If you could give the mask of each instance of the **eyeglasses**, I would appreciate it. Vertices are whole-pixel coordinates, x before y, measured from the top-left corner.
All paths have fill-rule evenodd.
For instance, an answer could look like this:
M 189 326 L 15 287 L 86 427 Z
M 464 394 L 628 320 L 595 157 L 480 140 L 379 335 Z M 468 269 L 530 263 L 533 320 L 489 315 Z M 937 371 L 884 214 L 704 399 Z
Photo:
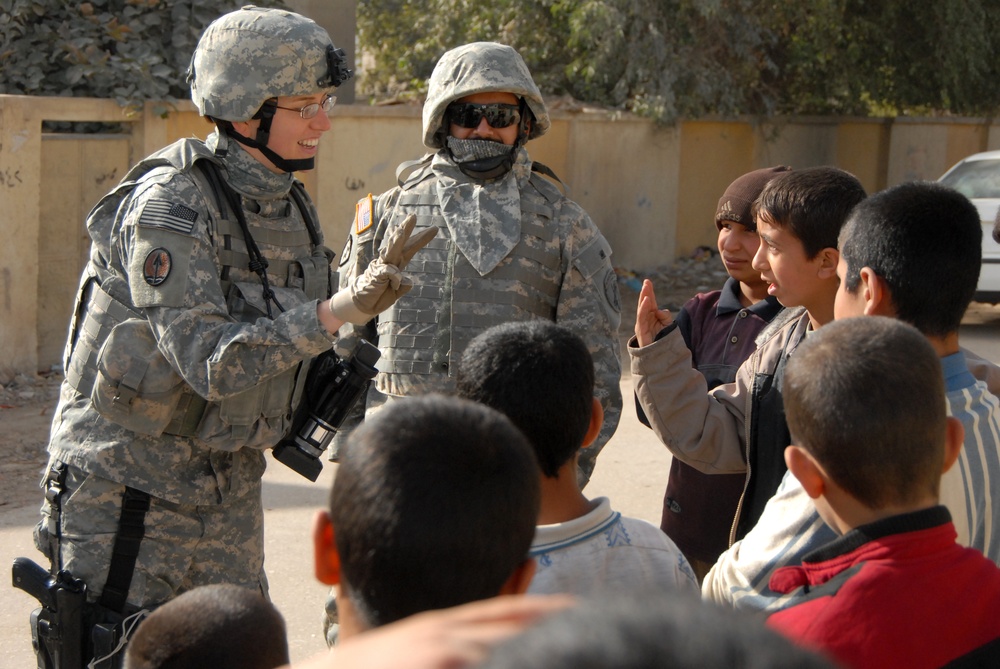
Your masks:
M 485 117 L 489 125 L 494 128 L 505 128 L 520 122 L 520 112 L 519 105 L 503 103 L 489 103 L 485 104 L 473 103 L 454 103 L 448 106 L 446 113 L 450 123 L 466 129 L 473 129 L 479 126 L 481 120 Z
M 302 119 L 311 119 L 315 117 L 321 109 L 328 115 L 331 113 L 336 103 L 337 97 L 330 95 L 326 95 L 321 103 L 314 103 L 306 105 L 300 108 L 292 108 L 275 105 L 276 109 L 281 109 L 298 112 Z

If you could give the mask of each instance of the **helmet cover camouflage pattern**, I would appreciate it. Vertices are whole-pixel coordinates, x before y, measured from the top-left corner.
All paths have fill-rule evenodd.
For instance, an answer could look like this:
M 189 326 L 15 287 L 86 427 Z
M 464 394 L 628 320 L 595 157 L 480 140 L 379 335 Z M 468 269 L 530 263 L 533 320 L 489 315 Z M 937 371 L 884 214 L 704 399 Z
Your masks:
M 192 98 L 201 115 L 228 121 L 245 121 L 251 119 L 266 100 L 274 97 L 311 95 L 334 88 L 352 75 L 344 65 L 342 51 L 336 50 L 328 33 L 311 19 L 286 10 L 261 8 L 249 5 L 222 16 L 208 26 L 196 46 L 188 72 Z
M 542 97 L 522 57 L 510 46 L 492 42 L 475 42 L 453 49 L 442 55 L 431 75 L 428 85 L 428 94 L 423 109 L 423 139 L 425 146 L 434 149 L 443 148 L 441 129 L 445 111 L 450 103 L 467 96 L 484 92 L 508 92 L 524 99 L 535 118 L 527 139 L 539 137 L 550 128 L 550 119 Z

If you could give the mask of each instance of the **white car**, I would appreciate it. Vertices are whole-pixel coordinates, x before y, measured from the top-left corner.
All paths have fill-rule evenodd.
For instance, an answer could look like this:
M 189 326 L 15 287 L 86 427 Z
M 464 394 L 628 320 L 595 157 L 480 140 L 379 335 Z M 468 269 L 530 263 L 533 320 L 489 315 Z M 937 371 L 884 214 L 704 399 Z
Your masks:
M 982 265 L 975 300 L 981 302 L 1000 303 L 1000 245 L 993 239 L 993 232 L 998 210 L 1000 206 L 1000 151 L 988 151 L 968 156 L 949 169 L 938 181 L 942 184 L 957 190 L 969 198 L 979 211 L 983 236 L 983 252 Z

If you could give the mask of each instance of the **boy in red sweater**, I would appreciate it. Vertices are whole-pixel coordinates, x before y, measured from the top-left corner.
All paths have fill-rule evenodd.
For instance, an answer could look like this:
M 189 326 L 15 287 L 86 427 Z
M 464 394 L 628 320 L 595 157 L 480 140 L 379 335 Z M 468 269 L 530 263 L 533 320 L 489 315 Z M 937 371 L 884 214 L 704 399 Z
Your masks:
M 773 574 L 769 585 L 775 591 L 802 595 L 795 604 L 770 616 L 768 624 L 801 644 L 825 652 L 845 666 L 914 669 L 948 666 L 1000 666 L 1000 569 L 978 551 L 959 546 L 949 512 L 938 503 L 939 478 L 955 461 L 963 444 L 963 429 L 958 419 L 947 417 L 941 364 L 932 346 L 918 330 L 896 319 L 872 316 L 838 320 L 825 326 L 801 343 L 787 365 L 783 388 L 786 414 L 793 444 L 785 450 L 786 464 L 812 499 L 822 519 L 842 536 L 805 556 L 801 565 L 782 568 Z

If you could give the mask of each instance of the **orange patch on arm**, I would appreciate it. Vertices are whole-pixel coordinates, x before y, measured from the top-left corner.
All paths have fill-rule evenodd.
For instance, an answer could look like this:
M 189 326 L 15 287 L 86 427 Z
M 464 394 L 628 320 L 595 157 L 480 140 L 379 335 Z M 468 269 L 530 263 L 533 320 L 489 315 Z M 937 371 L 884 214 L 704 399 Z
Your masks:
M 372 211 L 373 209 L 373 197 L 370 193 L 367 197 L 359 201 L 356 205 L 356 212 L 354 228 L 354 234 L 360 234 L 371 228 L 373 221 Z

